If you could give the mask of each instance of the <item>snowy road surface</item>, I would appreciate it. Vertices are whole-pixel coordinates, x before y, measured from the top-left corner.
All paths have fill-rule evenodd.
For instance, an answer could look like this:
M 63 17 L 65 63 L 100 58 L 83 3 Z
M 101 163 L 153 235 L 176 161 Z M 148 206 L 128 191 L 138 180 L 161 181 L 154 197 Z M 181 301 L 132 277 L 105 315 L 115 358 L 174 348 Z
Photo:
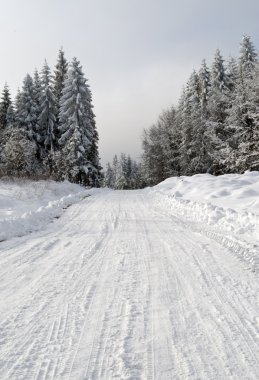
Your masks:
M 67 209 L 63 215 L 43 231 L 0 243 L 0 380 L 91 379 L 158 379 L 221 379 L 258 379 L 258 311 L 256 307 L 256 294 L 258 287 L 255 274 L 224 247 L 199 233 L 193 231 L 178 217 L 170 217 L 153 202 L 151 193 L 143 191 L 102 191 Z

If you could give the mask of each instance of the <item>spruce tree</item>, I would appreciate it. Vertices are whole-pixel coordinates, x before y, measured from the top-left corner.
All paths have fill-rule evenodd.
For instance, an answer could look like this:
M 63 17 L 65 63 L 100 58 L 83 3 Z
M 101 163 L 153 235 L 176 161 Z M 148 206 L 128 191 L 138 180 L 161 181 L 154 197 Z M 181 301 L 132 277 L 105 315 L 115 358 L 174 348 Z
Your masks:
M 104 178 L 104 186 L 112 189 L 113 187 L 114 189 L 114 176 L 112 168 L 109 162 L 107 164 L 105 173 Z
M 27 134 L 29 139 L 38 143 L 40 142 L 40 138 L 36 110 L 36 106 L 34 98 L 34 87 L 32 78 L 28 73 L 23 82 L 22 92 L 18 92 L 16 100 L 16 120 L 19 126 L 23 128 Z
M 200 101 L 200 82 L 196 71 L 193 71 L 187 83 L 185 94 L 184 109 L 183 113 L 184 117 L 184 121 L 182 125 L 182 142 L 180 150 L 182 164 L 185 168 L 185 174 L 189 175 L 192 174 L 202 172 L 204 171 L 204 158 L 206 154 L 204 143 L 204 134 L 205 124 L 202 118 L 202 107 L 205 107 L 205 102 L 203 105 Z M 203 93 L 205 99 L 205 89 Z
M 207 106 L 211 84 L 211 74 L 207 66 L 205 59 L 202 62 L 201 68 L 200 68 L 198 76 L 199 76 L 199 95 L 201 107 L 201 111 L 205 118 L 206 116 L 207 118 Z
M 46 60 L 41 73 L 41 81 L 42 89 L 40 103 L 40 113 L 38 118 L 41 136 L 41 139 L 46 155 L 50 154 L 49 155 L 50 160 L 49 163 L 51 166 L 51 157 L 54 153 L 55 145 L 57 142 L 56 136 L 57 132 L 56 117 L 56 100 L 53 91 L 52 83 L 53 83 L 51 74 L 50 73 L 50 69 Z
M 228 132 L 225 126 L 225 120 L 227 116 L 227 110 L 230 104 L 230 79 L 226 71 L 223 58 L 220 53 L 219 49 L 217 49 L 215 54 L 211 72 L 211 85 L 208 103 L 208 110 L 205 134 L 206 139 L 208 143 L 208 153 L 210 157 L 211 164 L 207 171 L 213 174 L 219 174 L 225 169 L 223 164 L 225 152 L 225 145 L 228 138 Z
M 67 163 L 64 169 L 64 175 L 73 182 L 78 182 L 87 184 L 91 184 L 93 176 L 98 170 L 90 159 L 90 155 L 94 133 L 91 110 L 91 95 L 79 62 L 75 57 L 69 67 L 67 78 L 60 102 L 60 125 L 59 127 L 61 136 L 59 142 L 61 149 L 61 155 Z M 69 164 L 67 158 L 69 156 L 71 160 Z
M 42 90 L 42 85 L 40 76 L 37 70 L 35 70 L 33 79 L 34 93 L 34 99 L 35 103 L 37 120 L 39 120 L 39 116 L 41 112 L 41 108 Z
M 65 57 L 64 52 L 62 47 L 59 51 L 57 62 L 54 72 L 54 94 L 56 98 L 57 102 L 57 104 L 59 104 L 62 94 L 62 92 L 64 87 L 68 69 L 68 63 Z
M 60 124 L 59 123 L 60 101 L 64 87 L 68 69 L 68 63 L 65 57 L 64 52 L 62 47 L 59 51 L 57 62 L 54 72 L 54 93 L 56 100 L 56 120 L 58 125 Z
M 241 42 L 239 62 L 239 74 L 233 94 L 231 105 L 228 110 L 228 116 L 226 122 L 228 127 L 232 132 L 232 137 L 229 139 L 226 160 L 226 164 L 231 172 L 243 172 L 248 169 L 255 170 L 259 170 L 258 148 L 259 144 L 258 127 L 258 108 L 259 100 L 256 88 L 258 79 L 256 70 L 258 63 L 254 47 L 249 37 L 244 36 Z
M 228 87 L 231 95 L 234 90 L 239 77 L 239 73 L 237 60 L 235 58 L 231 57 L 228 60 L 226 68 L 226 74 L 228 78 Z
M 12 103 L 11 102 L 7 110 L 6 119 L 6 123 L 7 121 L 6 125 L 7 127 L 15 124 L 16 119 L 15 118 L 15 111 Z
M 213 88 L 218 90 L 222 93 L 227 92 L 229 88 L 228 85 L 228 78 L 224 64 L 224 61 L 220 53 L 219 49 L 217 49 L 215 54 L 211 72 L 211 81 Z
M 0 129 L 4 129 L 6 127 L 7 123 L 7 112 L 9 107 L 12 102 L 11 101 L 9 89 L 7 84 L 5 84 L 2 94 L 1 100 L 0 103 Z
M 247 78 L 247 76 L 253 79 L 253 75 L 256 67 L 257 58 L 257 54 L 256 52 L 253 44 L 250 37 L 246 35 L 244 35 L 241 42 L 240 46 L 239 67 L 241 75 L 243 80 Z

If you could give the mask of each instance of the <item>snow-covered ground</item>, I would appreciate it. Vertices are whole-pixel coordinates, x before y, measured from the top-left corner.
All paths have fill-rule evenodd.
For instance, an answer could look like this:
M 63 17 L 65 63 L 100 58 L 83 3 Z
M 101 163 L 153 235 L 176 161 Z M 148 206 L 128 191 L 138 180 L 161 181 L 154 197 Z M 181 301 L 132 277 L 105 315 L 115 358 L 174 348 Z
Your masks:
M 224 175 L 216 177 L 208 174 L 195 175 L 191 177 L 178 177 L 170 178 L 149 190 L 154 196 L 159 206 L 166 210 L 168 214 L 176 215 L 187 222 L 192 225 L 192 228 L 200 229 L 200 223 L 203 224 L 202 228 L 204 233 L 226 245 L 229 248 L 237 255 L 248 263 L 251 269 L 255 270 L 259 270 L 259 172 L 246 172 L 244 175 L 236 174 Z
M 0 244 L 0 379 L 70 380 L 133 379 L 150 380 L 182 379 L 223 380 L 258 379 L 258 339 L 259 313 L 257 305 L 258 285 L 255 262 L 243 260 L 246 256 L 235 254 L 245 247 L 247 256 L 255 258 L 257 237 L 253 228 L 249 230 L 245 223 L 257 217 L 250 214 L 249 203 L 257 200 L 243 200 L 243 206 L 235 207 L 235 201 L 225 202 L 226 192 L 216 198 L 211 196 L 214 191 L 219 195 L 220 187 L 217 182 L 225 180 L 204 175 L 190 178 L 170 179 L 152 189 L 125 191 L 91 190 L 91 197 L 79 197 L 75 204 L 59 213 L 59 218 L 32 233 L 19 237 L 10 237 Z M 12 203 L 6 205 L 3 198 L 11 194 L 25 212 L 36 211 L 38 206 L 47 207 L 48 201 L 54 202 L 72 194 L 81 193 L 81 189 L 72 185 L 71 190 L 61 190 L 55 195 L 55 184 L 45 184 L 49 190 L 34 198 L 34 191 L 29 197 L 24 186 L 24 209 L 13 185 L 0 183 L 1 198 L 8 216 L 21 218 L 22 212 L 15 213 Z M 258 192 L 258 174 L 247 174 L 235 180 L 236 186 L 226 185 L 224 190 L 234 196 L 234 187 L 239 194 L 252 184 L 254 192 Z M 225 228 L 220 222 L 229 208 L 243 219 L 226 221 Z M 225 183 L 233 183 L 234 177 L 228 176 Z M 245 232 L 239 231 L 241 220 Z M 10 191 L 4 192 L 4 186 L 10 186 Z M 248 219 L 244 219 L 244 213 L 249 213 Z M 219 219 L 218 212 L 224 215 Z
M 62 211 L 74 203 L 79 201 L 94 190 L 87 190 L 78 185 L 67 182 L 58 183 L 54 181 L 39 181 L 17 180 L 0 180 L 0 241 L 6 240 L 16 236 L 22 236 L 27 233 L 41 229 L 48 223 L 61 215 Z
M 200 174 L 189 177 L 185 176 L 169 178 L 153 188 L 165 192 L 169 195 L 184 199 L 205 203 L 210 203 L 222 207 L 226 209 L 230 208 L 240 213 L 249 212 L 259 215 L 259 172 L 256 171 L 252 172 L 247 172 L 243 174 L 231 174 L 219 176 L 215 176 L 208 174 Z

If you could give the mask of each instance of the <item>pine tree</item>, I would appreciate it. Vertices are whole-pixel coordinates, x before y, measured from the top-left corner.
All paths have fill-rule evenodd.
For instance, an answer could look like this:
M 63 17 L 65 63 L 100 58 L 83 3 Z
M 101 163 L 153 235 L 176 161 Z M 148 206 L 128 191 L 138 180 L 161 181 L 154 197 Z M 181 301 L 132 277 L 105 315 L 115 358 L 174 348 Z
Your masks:
M 91 95 L 79 62 L 76 58 L 74 58 L 69 68 L 67 77 L 60 102 L 60 125 L 59 127 L 61 135 L 59 141 L 61 150 L 71 157 L 72 162 L 71 163 L 64 173 L 71 181 L 80 183 L 91 184 L 91 178 L 98 170 L 90 160 L 90 155 L 94 131 L 91 112 Z M 73 170 L 70 168 L 72 164 Z
M 54 72 L 54 93 L 56 100 L 56 116 L 57 124 L 60 124 L 59 123 L 60 101 L 64 87 L 68 69 L 68 63 L 65 57 L 64 52 L 62 47 L 59 51 L 57 62 Z
M 144 187 L 143 175 L 142 166 L 132 159 L 129 154 L 127 157 L 126 154 L 122 153 L 119 161 L 117 155 L 114 156 L 112 165 L 109 163 L 107 164 L 105 174 L 104 172 L 104 177 L 103 186 L 118 190 L 127 189 L 136 189 Z
M 118 175 L 115 182 L 115 188 L 118 189 L 123 190 L 121 189 L 126 189 L 130 188 L 128 187 L 129 185 L 127 175 L 127 159 L 125 154 L 123 152 L 120 157 L 119 164 Z
M 241 75 L 243 80 L 248 76 L 252 78 L 256 67 L 257 57 L 257 53 L 256 55 L 255 49 L 250 37 L 246 35 L 244 35 L 240 45 L 239 67 Z
M 98 147 L 99 137 L 98 132 L 96 127 L 95 116 L 94 112 L 93 111 L 92 100 L 92 96 L 91 92 L 88 87 L 89 96 L 88 99 L 87 107 L 88 111 L 88 115 L 91 127 L 92 132 L 91 143 L 88 157 L 91 164 L 88 169 L 89 171 L 89 178 L 92 186 L 99 187 L 100 176 L 100 172 L 102 168 L 100 165 L 100 161 Z
M 232 57 L 230 57 L 227 63 L 226 72 L 228 79 L 228 87 L 230 91 L 230 95 L 234 90 L 239 77 L 239 73 L 238 66 L 236 59 Z
M 21 115 L 22 111 L 22 98 L 20 89 L 18 87 L 17 92 L 15 99 L 15 104 L 14 102 L 15 107 L 14 110 L 15 114 L 15 118 L 17 123 L 20 122 Z
M 40 76 L 37 70 L 35 70 L 33 79 L 34 93 L 34 99 L 36 112 L 37 120 L 39 120 L 39 118 L 41 111 L 42 90 L 42 85 L 41 81 Z
M 119 176 L 119 169 L 120 171 L 119 165 L 119 161 L 117 156 L 116 153 L 113 159 L 112 165 L 113 177 L 113 188 L 116 189 L 117 187 L 118 180 Z
M 40 138 L 37 117 L 36 110 L 36 106 L 34 98 L 34 87 L 32 78 L 28 73 L 23 82 L 22 92 L 18 92 L 16 100 L 16 120 L 19 126 L 24 129 L 27 134 L 29 139 L 38 143 L 40 142 Z
M 39 123 L 41 135 L 41 140 L 46 154 L 50 153 L 49 158 L 49 163 L 51 166 L 51 157 L 54 153 L 55 145 L 57 144 L 56 137 L 57 132 L 56 117 L 56 101 L 55 97 L 53 93 L 52 82 L 52 78 L 50 73 L 50 69 L 46 61 L 42 70 L 41 77 L 42 89 L 42 93 L 40 101 L 40 106 Z
M 9 89 L 7 84 L 5 84 L 2 94 L 1 100 L 0 103 L 0 129 L 4 129 L 6 127 L 7 123 L 7 112 L 9 107 L 12 102 L 11 101 Z
M 218 90 L 222 93 L 227 92 L 229 89 L 228 84 L 228 77 L 225 70 L 224 61 L 220 53 L 219 49 L 217 49 L 215 55 L 214 60 L 212 66 L 211 74 L 212 84 L 213 88 Z
M 257 67 L 258 63 L 253 45 L 249 37 L 245 36 L 241 42 L 239 64 L 239 76 L 234 91 L 230 108 L 228 110 L 228 116 L 226 121 L 228 128 L 232 133 L 232 137 L 228 141 L 226 164 L 230 172 L 243 172 L 248 169 L 255 170 L 259 170 L 258 148 L 259 144 L 258 127 L 258 108 L 259 100 L 256 89 L 257 83 Z
M 114 176 L 112 168 L 109 162 L 107 164 L 105 173 L 104 178 L 104 186 L 112 189 L 113 187 L 114 189 Z
M 11 125 L 14 125 L 16 120 L 15 117 L 15 113 L 14 108 L 12 103 L 11 102 L 7 110 L 6 119 L 6 125 L 7 127 Z
M 204 110 L 207 102 L 205 90 L 201 92 L 204 97 L 204 105 L 200 100 L 200 81 L 197 73 L 193 71 L 187 84 L 185 95 L 183 115 L 182 134 L 182 143 L 180 148 L 181 160 L 184 170 L 184 174 L 188 175 L 201 172 L 204 172 L 204 158 L 206 154 L 204 146 L 204 131 L 205 125 L 202 119 L 202 106 Z
M 211 75 L 211 85 L 208 103 L 208 110 L 205 133 L 205 140 L 207 143 L 207 151 L 210 158 L 210 166 L 207 170 L 213 174 L 219 174 L 223 169 L 223 164 L 225 152 L 225 143 L 229 136 L 226 128 L 225 127 L 225 120 L 227 116 L 227 110 L 230 104 L 230 78 L 227 74 L 223 59 L 220 53 L 219 49 L 217 49 L 212 66 Z
M 198 91 L 200 100 L 201 108 L 201 112 L 203 113 L 204 117 L 207 117 L 207 106 L 211 84 L 211 75 L 206 63 L 205 58 L 202 62 L 202 64 L 198 76 L 199 74 L 199 89 Z

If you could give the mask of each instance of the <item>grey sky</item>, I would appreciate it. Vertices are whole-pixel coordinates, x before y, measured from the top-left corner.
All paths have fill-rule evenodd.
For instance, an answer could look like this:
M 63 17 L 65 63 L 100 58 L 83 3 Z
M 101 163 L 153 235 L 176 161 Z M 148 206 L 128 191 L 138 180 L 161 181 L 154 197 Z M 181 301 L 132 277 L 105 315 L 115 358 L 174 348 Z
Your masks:
M 53 69 L 59 49 L 63 45 L 68 60 L 75 56 L 80 59 L 92 90 L 98 129 L 100 136 L 100 153 L 103 164 L 111 159 L 114 153 L 126 152 L 132 154 L 136 159 L 140 154 L 142 129 L 151 125 L 156 119 L 161 110 L 177 102 L 182 88 L 193 68 L 198 68 L 203 57 L 210 63 L 217 47 L 227 58 L 230 54 L 237 56 L 240 39 L 244 33 L 250 35 L 258 49 L 259 43 L 259 0 L 251 0 L 126 0 L 1 0 L 0 29 L 1 37 L 0 84 L 1 90 L 6 80 L 14 96 L 27 71 L 32 74 L 35 68 L 41 69 L 45 57 Z

